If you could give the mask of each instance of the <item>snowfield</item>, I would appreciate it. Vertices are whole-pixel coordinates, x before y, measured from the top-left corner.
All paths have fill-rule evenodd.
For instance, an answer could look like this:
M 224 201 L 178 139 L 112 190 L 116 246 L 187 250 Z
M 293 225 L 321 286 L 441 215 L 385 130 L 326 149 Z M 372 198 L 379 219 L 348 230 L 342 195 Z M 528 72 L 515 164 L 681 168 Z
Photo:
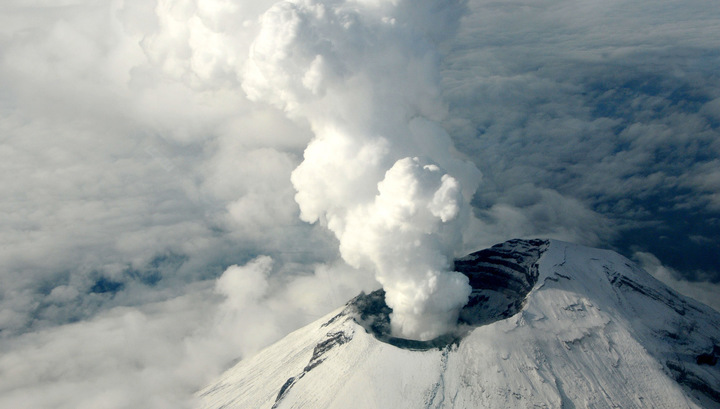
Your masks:
M 530 241 L 514 240 L 495 247 L 503 251 L 483 261 L 472 255 L 460 260 L 477 262 L 472 268 L 492 272 L 492 263 L 525 283 L 535 283 L 526 292 L 493 282 L 493 288 L 478 290 L 473 314 L 495 314 L 477 322 L 463 325 L 456 338 L 428 348 L 404 344 L 374 331 L 360 305 L 361 296 L 322 319 L 296 331 L 252 357 L 241 361 L 214 383 L 198 393 L 204 408 L 283 408 L 541 408 L 720 408 L 720 368 L 716 363 L 720 349 L 720 315 L 713 309 L 676 293 L 617 253 L 555 241 Z M 480 301 L 491 304 L 522 296 L 515 307 L 482 309 Z M 509 262 L 496 255 L 515 257 Z

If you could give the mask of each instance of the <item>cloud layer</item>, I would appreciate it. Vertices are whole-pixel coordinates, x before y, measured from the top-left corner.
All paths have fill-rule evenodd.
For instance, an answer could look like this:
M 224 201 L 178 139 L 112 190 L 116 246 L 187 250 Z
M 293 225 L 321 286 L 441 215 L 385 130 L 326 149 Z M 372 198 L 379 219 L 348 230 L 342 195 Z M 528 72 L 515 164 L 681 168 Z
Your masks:
M 600 6 L 591 2 L 560 2 L 541 7 L 529 1 L 506 6 L 472 1 L 472 12 L 464 21 L 459 38 L 444 64 L 443 87 L 452 118 L 445 122 L 459 149 L 469 155 L 486 177 L 486 184 L 474 202 L 478 215 L 489 224 L 499 224 L 506 234 L 513 230 L 520 234 L 560 234 L 591 245 L 610 245 L 629 256 L 635 246 L 656 253 L 661 260 L 686 273 L 718 279 L 718 222 L 716 168 L 720 147 L 716 107 L 720 91 L 714 72 L 720 64 L 720 55 L 716 43 L 718 14 L 706 11 L 702 2 L 678 3 L 669 1 L 654 5 L 644 2 L 615 2 Z

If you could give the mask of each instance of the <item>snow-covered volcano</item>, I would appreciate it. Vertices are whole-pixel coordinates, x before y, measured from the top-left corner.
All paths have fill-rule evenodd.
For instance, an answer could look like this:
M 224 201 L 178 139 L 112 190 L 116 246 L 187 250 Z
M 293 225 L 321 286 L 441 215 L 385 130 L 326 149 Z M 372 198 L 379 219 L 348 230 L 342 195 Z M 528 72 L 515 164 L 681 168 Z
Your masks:
M 397 339 L 389 335 L 388 307 L 384 304 L 382 291 L 356 297 L 345 306 L 318 321 L 296 331 L 252 357 L 242 361 L 198 394 L 205 408 L 483 408 L 675 408 L 720 407 L 720 313 L 693 300 L 681 296 L 614 252 L 589 248 L 558 241 L 513 240 L 456 260 L 456 270 L 469 276 L 473 291 L 469 304 L 462 310 L 458 332 L 425 342 Z

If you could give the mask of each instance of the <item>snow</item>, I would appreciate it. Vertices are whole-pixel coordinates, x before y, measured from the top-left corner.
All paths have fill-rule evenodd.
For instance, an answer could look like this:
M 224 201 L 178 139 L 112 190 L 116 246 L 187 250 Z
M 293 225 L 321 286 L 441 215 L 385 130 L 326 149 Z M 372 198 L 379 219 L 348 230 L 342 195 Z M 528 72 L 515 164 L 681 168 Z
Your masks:
M 720 371 L 717 366 L 700 365 L 694 360 L 698 354 L 710 352 L 720 339 L 720 314 L 701 304 L 677 294 L 618 254 L 552 240 L 538 262 L 539 277 L 519 313 L 511 317 L 475 328 L 457 344 L 424 351 L 402 349 L 377 340 L 341 308 L 320 320 L 291 334 L 258 354 L 239 363 L 216 382 L 199 393 L 205 408 L 479 408 L 613 408 L 685 408 L 720 407 L 707 393 L 698 392 L 703 384 L 712 391 L 720 391 Z M 315 347 L 339 333 L 348 341 L 324 349 Z M 279 392 L 291 377 L 295 380 L 279 399 Z

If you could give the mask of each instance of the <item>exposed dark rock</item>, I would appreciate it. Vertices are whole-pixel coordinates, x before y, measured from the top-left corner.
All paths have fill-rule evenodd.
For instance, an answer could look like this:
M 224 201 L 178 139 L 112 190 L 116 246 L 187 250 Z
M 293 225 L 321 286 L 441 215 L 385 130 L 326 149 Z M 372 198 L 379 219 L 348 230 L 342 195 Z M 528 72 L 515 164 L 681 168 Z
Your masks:
M 368 294 L 363 293 L 348 303 L 348 308 L 339 315 L 349 314 L 370 333 L 382 341 L 402 348 L 416 350 L 441 349 L 451 344 L 459 342 L 462 337 L 470 328 L 487 324 L 513 316 L 520 311 L 527 295 L 537 282 L 538 274 L 537 262 L 550 243 L 544 240 L 526 240 L 514 239 L 474 253 L 455 261 L 454 270 L 466 275 L 473 290 L 468 302 L 461 311 L 459 321 L 461 325 L 455 333 L 446 334 L 429 341 L 419 341 L 400 338 L 391 336 L 390 317 L 392 311 L 385 302 L 385 292 L 381 289 Z
M 621 290 L 632 291 L 646 296 L 650 298 L 661 302 L 671 308 L 677 313 L 682 316 L 686 315 L 688 308 L 697 311 L 697 309 L 667 290 L 665 294 L 654 290 L 634 281 L 628 277 L 620 274 L 606 267 L 605 271 L 611 284 L 616 288 Z M 638 267 L 628 264 L 626 265 L 634 270 Z
M 272 408 L 276 408 L 278 403 L 279 403 L 292 386 L 295 383 L 296 379 L 295 377 L 291 377 L 284 383 L 279 392 L 276 398 L 275 403 Z
M 708 365 L 713 366 L 717 365 L 718 357 L 712 354 L 709 354 L 706 353 L 698 355 L 696 361 L 698 365 Z
M 720 358 L 720 346 L 714 344 L 713 349 L 710 353 L 704 353 L 697 356 L 696 361 L 698 365 L 706 365 L 715 366 Z
M 349 303 L 355 314 L 357 321 L 369 332 L 377 336 L 386 337 L 390 335 L 390 315 L 392 311 L 385 302 L 385 291 L 381 289 L 368 294 L 361 294 Z
M 309 363 L 304 369 L 304 372 L 308 372 L 323 362 L 323 355 L 335 346 L 344 344 L 350 340 L 351 338 L 347 336 L 344 332 L 327 333 L 328 338 L 316 345 L 314 349 L 313 354 Z
M 720 403 L 720 391 L 709 384 L 706 380 L 683 365 L 680 362 L 668 361 L 666 365 L 673 375 L 677 382 L 693 391 L 700 393 L 713 401 Z
M 514 239 L 474 253 L 455 261 L 455 270 L 468 276 L 472 290 L 469 301 L 461 311 L 460 321 L 475 326 L 485 325 L 514 315 L 520 311 L 528 293 L 535 285 L 539 274 L 537 263 L 541 255 L 548 247 L 548 241 L 542 240 L 526 240 Z
M 353 338 L 343 332 L 336 332 L 334 333 L 328 333 L 327 338 L 316 345 L 313 351 L 313 354 L 308 364 L 304 367 L 302 372 L 296 376 L 289 378 L 282 386 L 279 391 L 272 408 L 276 408 L 292 387 L 309 372 L 321 364 L 324 360 L 324 355 L 333 348 L 346 343 L 350 341 Z M 332 318 L 331 321 L 332 321 L 342 316 L 344 314 L 340 314 Z M 322 326 L 325 326 L 329 323 L 327 323 Z

